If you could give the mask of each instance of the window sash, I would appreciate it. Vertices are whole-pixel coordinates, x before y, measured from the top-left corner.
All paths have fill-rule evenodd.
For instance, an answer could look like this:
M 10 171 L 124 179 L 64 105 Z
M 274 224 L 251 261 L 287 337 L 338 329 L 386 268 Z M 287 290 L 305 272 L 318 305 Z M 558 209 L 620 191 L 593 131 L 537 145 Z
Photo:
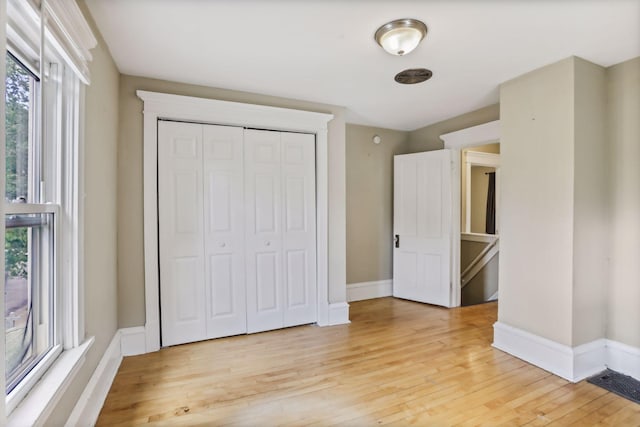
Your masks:
M 60 313 L 54 314 L 53 320 L 53 334 L 50 349 L 32 361 L 31 365 L 21 377 L 20 381 L 13 387 L 10 393 L 6 395 L 5 404 L 5 413 L 9 415 L 24 398 L 35 384 L 39 381 L 63 350 L 60 333 Z M 59 234 L 60 224 L 60 206 L 53 204 L 11 203 L 4 203 L 4 216 L 23 214 L 35 214 L 42 213 L 53 214 L 53 249 L 54 255 L 53 276 L 52 280 L 59 282 L 59 270 L 56 266 L 60 264 L 60 245 L 59 240 L 54 237 Z M 50 299 L 54 310 L 60 307 L 60 286 L 54 285 Z
M 4 211 L 5 215 L 29 214 L 46 213 L 52 213 L 57 216 L 60 211 L 60 207 L 56 204 L 45 203 L 41 204 L 35 203 L 5 203 L 5 207 Z
M 56 310 L 56 239 L 57 209 L 45 209 L 45 212 L 15 213 L 5 214 L 5 229 L 21 227 L 27 230 L 27 254 L 26 277 L 19 273 L 18 280 L 26 280 L 26 286 L 17 296 L 22 295 L 27 298 L 27 313 L 19 313 L 26 307 L 20 306 L 15 320 L 26 322 L 12 330 L 11 351 L 8 346 L 5 351 L 5 358 L 11 353 L 15 358 L 23 351 L 28 351 L 30 355 L 24 354 L 12 362 L 12 371 L 6 373 L 6 388 L 10 396 L 17 386 L 33 370 L 37 368 L 43 358 L 58 344 Z M 5 273 L 5 285 L 9 277 Z M 15 218 L 23 215 L 27 218 Z M 15 304 L 21 299 L 14 299 Z M 5 340 L 9 336 L 5 332 Z M 18 338 L 21 332 L 23 338 Z
M 25 218 L 24 215 L 26 214 L 15 215 L 17 214 L 9 215 L 9 218 L 5 218 L 5 229 L 21 228 L 30 227 L 37 227 L 47 225 L 47 221 L 42 219 L 41 217 L 30 216 Z

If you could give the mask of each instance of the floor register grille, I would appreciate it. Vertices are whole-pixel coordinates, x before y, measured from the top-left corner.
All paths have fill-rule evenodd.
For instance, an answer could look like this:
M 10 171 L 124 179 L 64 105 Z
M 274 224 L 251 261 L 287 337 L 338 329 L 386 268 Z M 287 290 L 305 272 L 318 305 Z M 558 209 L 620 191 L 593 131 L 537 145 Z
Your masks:
M 633 378 L 608 369 L 600 373 L 587 379 L 588 382 L 598 386 L 634 402 L 640 404 L 640 381 Z

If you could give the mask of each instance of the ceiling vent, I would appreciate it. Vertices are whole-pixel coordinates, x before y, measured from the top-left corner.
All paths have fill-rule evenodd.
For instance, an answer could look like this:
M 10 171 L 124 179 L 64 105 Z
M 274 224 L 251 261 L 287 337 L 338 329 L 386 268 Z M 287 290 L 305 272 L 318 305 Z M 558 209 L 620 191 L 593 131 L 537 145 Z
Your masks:
M 396 82 L 403 84 L 414 84 L 423 82 L 431 78 L 433 73 L 429 70 L 424 68 L 418 68 L 416 69 L 410 69 L 404 70 L 397 74 L 394 78 Z

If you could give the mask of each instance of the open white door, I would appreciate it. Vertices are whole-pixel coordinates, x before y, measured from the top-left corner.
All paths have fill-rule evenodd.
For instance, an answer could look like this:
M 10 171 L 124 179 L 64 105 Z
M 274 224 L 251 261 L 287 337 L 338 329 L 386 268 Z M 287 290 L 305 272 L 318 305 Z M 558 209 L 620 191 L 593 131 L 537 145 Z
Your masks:
M 451 259 L 452 237 L 452 151 L 446 149 L 415 154 L 399 155 L 394 156 L 394 234 L 393 279 L 393 296 L 416 301 L 449 307 L 451 303 Z

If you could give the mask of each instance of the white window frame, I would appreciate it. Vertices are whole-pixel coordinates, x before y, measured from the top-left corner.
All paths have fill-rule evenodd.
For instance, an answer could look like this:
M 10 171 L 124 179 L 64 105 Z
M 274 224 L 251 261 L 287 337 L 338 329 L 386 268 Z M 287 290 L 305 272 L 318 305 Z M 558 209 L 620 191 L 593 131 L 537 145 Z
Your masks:
M 6 15 L 6 1 L 0 1 L 0 46 L 2 55 L 0 55 L 0 81 L 5 82 L 6 62 Z M 4 205 L 5 187 L 6 161 L 0 161 L 0 201 L 0 217 L 5 218 L 5 209 Z M 5 103 L 4 101 L 0 103 L 0 157 L 5 160 Z M 2 358 L 0 365 L 0 389 L 5 390 L 5 368 L 6 364 L 5 359 L 6 355 Z M 0 253 L 0 269 L 1 277 L 4 277 L 5 271 L 5 252 L 3 249 Z M 0 404 L 0 422 L 6 421 L 6 406 L 3 400 Z M 0 227 L 0 241 L 5 243 L 5 226 Z M 5 83 L 0 86 L 0 99 L 5 100 Z M 0 340 L 0 354 L 5 355 L 5 340 Z M 5 303 L 4 292 L 0 292 L 0 306 L 5 308 Z M 5 335 L 4 329 L 2 334 Z
M 42 186 L 40 182 L 48 182 L 56 176 L 57 165 L 48 171 L 50 178 L 44 177 L 47 173 L 41 164 L 51 164 L 51 158 L 55 152 L 55 146 L 48 152 L 43 151 L 43 146 L 40 138 L 46 116 L 42 114 L 43 92 L 49 92 L 49 88 L 45 88 L 44 78 L 39 78 L 38 83 L 39 87 L 37 91 L 32 92 L 30 119 L 30 147 L 29 188 L 30 200 L 26 203 L 5 203 L 5 215 L 16 214 L 53 214 L 54 220 L 52 231 L 54 235 L 60 231 L 59 224 L 60 210 L 58 204 L 48 204 L 40 198 L 46 197 L 40 190 Z M 54 312 L 48 325 L 52 340 L 49 344 L 50 348 L 45 352 L 36 355 L 40 359 L 36 363 L 6 396 L 6 410 L 9 414 L 39 379 L 55 359 L 62 352 L 61 339 L 58 327 L 60 323 L 56 317 L 58 296 L 57 295 L 58 272 L 56 256 L 59 251 L 56 237 L 50 236 L 54 239 L 54 264 L 49 266 L 53 271 L 51 278 L 54 282 L 52 287 L 53 293 L 47 297 L 53 302 Z M 47 117 L 52 135 L 46 135 L 47 140 L 51 140 L 57 128 L 56 124 Z M 12 49 L 7 49 L 15 57 L 25 57 L 23 53 Z M 36 305 L 34 312 L 39 311 L 39 293 L 33 297 Z M 30 339 L 37 340 L 40 331 Z M 31 320 L 34 324 L 38 317 L 34 315 Z M 40 74 L 35 70 L 29 70 L 35 74 Z M 29 64 L 20 64 L 30 68 Z M 57 87 L 54 82 L 53 87 Z
M 94 341 L 93 337 L 85 338 L 84 323 L 84 259 L 83 185 L 84 179 L 83 157 L 83 138 L 84 84 L 89 82 L 88 62 L 91 58 L 89 51 L 97 42 L 74 0 L 39 1 L 37 5 L 35 0 L 2 0 L 0 4 L 0 45 L 2 52 L 0 63 L 0 76 L 4 82 L 5 68 L 5 53 L 8 48 L 30 68 L 42 62 L 43 54 L 47 64 L 50 59 L 66 67 L 55 99 L 47 99 L 44 83 L 45 79 L 41 78 L 41 104 L 56 107 L 56 125 L 46 127 L 48 141 L 58 141 L 58 148 L 50 152 L 43 162 L 56 162 L 58 169 L 55 187 L 45 190 L 54 203 L 25 205 L 4 204 L 5 178 L 5 165 L 3 160 L 0 170 L 1 197 L 0 214 L 15 213 L 50 211 L 54 213 L 56 241 L 56 332 L 61 339 L 0 404 L 0 425 L 42 424 L 50 414 L 84 361 L 84 356 Z M 0 386 L 5 389 L 5 342 L 1 339 Z M 4 84 L 2 94 L 0 152 L 5 153 L 4 106 Z M 2 251 L 0 268 L 4 278 L 4 251 Z M 34 58 L 34 51 L 40 52 L 40 58 Z M 4 243 L 4 226 L 0 237 Z M 4 308 L 4 294 L 0 301 Z

